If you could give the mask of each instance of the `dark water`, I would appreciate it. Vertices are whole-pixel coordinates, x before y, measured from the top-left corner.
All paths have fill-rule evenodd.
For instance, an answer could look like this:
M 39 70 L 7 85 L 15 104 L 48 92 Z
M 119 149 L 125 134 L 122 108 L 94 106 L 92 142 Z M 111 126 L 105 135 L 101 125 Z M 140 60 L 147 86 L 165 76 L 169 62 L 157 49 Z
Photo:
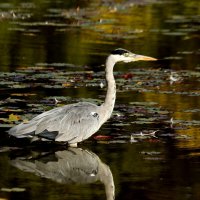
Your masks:
M 83 1 L 31 1 L 27 2 L 19 0 L 0 2 L 0 9 L 0 126 L 1 130 L 0 141 L 0 171 L 1 175 L 0 186 L 0 199 L 49 199 L 112 199 L 115 193 L 115 199 L 154 200 L 164 199 L 185 200 L 200 200 L 200 81 L 200 2 L 196 0 L 146 1 Z M 30 144 L 26 141 L 21 142 L 13 140 L 7 137 L 6 130 L 15 124 L 31 118 L 37 114 L 54 107 L 55 98 L 64 104 L 81 101 L 90 101 L 98 104 L 103 101 L 106 90 L 102 65 L 110 51 L 118 47 L 122 47 L 137 53 L 159 58 L 157 62 L 148 63 L 140 62 L 128 64 L 120 64 L 116 67 L 117 99 L 113 117 L 98 132 L 96 136 L 81 144 L 79 149 L 69 149 L 65 147 L 48 144 Z M 99 87 L 103 82 L 104 88 Z

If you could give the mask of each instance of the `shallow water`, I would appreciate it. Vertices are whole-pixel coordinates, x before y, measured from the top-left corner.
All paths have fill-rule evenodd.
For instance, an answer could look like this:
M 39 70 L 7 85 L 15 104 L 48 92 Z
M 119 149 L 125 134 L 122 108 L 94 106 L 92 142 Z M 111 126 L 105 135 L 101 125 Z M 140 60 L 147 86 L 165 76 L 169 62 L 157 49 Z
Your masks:
M 199 43 L 200 21 L 199 0 L 169 1 L 75 1 L 32 1 L 26 2 L 19 0 L 14 2 L 10 1 L 0 3 L 0 91 L 0 127 L 1 131 L 0 140 L 0 169 L 1 173 L 0 188 L 0 199 L 95 199 L 112 199 L 114 194 L 116 199 L 154 200 L 165 199 L 200 200 L 200 172 L 199 168 L 200 162 L 200 73 L 200 48 Z M 106 89 L 106 84 L 104 78 L 104 64 L 107 54 L 118 46 L 137 53 L 159 58 L 157 62 L 121 64 L 116 65 L 115 77 L 117 84 L 117 100 L 112 118 L 91 138 L 80 145 L 80 149 L 68 149 L 64 146 L 59 146 L 51 144 L 31 144 L 27 141 L 19 141 L 8 137 L 6 132 L 9 128 L 23 120 L 27 120 L 40 113 L 51 108 L 65 104 L 82 101 L 88 101 L 99 104 L 103 102 Z M 55 106 L 55 99 L 59 101 Z M 106 179 L 105 171 L 108 175 Z

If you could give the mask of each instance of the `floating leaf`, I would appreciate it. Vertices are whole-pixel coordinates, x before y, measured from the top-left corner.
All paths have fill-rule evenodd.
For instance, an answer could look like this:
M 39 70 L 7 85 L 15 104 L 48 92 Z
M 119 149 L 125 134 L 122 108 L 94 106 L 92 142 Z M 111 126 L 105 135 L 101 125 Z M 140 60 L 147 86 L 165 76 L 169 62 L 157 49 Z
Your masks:
M 0 128 L 9 128 L 13 127 L 13 124 L 1 124 L 0 122 Z
M 19 188 L 15 187 L 17 188 L 1 188 L 1 191 L 6 192 L 23 192 L 27 190 L 24 188 Z
M 0 118 L 0 122 L 3 123 L 8 123 L 9 121 L 9 119 L 5 118 Z
M 71 87 L 72 85 L 72 83 L 63 83 L 62 86 L 65 87 Z
M 92 137 L 96 140 L 109 140 L 113 137 L 110 136 L 102 135 L 99 135 Z
M 21 119 L 18 115 L 12 114 L 10 114 L 9 117 L 9 121 L 19 121 Z
M 28 96 L 34 96 L 38 94 L 32 93 L 12 93 L 11 96 L 20 96 L 18 97 L 25 96 L 25 97 Z

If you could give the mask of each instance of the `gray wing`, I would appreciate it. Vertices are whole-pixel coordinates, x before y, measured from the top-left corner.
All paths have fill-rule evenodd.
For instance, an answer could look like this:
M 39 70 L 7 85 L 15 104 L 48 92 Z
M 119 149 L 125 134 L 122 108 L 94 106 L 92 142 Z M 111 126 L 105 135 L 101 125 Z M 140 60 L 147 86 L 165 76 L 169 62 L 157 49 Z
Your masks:
M 11 128 L 8 132 L 9 134 L 14 136 L 18 138 L 29 137 L 35 136 L 34 135 L 37 128 L 37 126 L 40 122 L 41 121 L 45 118 L 49 116 L 51 116 L 59 114 L 62 110 L 64 108 L 60 107 L 58 107 L 53 109 L 40 114 L 39 115 L 35 117 L 31 120 L 26 123 L 22 123 L 15 126 Z
M 98 111 L 98 106 L 95 105 L 90 103 L 76 103 L 78 104 L 73 104 L 68 106 L 64 106 L 62 110 L 58 113 L 52 115 L 45 116 L 40 122 L 37 126 L 35 133 L 35 135 L 40 135 L 40 137 L 45 130 L 49 132 L 58 132 L 57 137 L 56 135 L 55 141 L 62 141 L 70 143 L 76 143 L 82 141 L 86 139 L 96 132 L 99 128 L 100 127 Z
M 55 141 L 64 141 L 70 143 L 76 143 L 82 141 L 86 139 L 96 132 L 100 127 L 98 111 L 98 106 L 90 103 L 79 103 L 75 104 L 68 105 L 56 108 L 41 114 L 32 119 L 29 123 L 25 124 L 21 124 L 13 128 L 8 133 L 17 137 L 24 137 L 36 135 L 40 137 L 45 137 L 49 139 L 55 139 Z M 52 133 L 56 133 L 53 136 Z

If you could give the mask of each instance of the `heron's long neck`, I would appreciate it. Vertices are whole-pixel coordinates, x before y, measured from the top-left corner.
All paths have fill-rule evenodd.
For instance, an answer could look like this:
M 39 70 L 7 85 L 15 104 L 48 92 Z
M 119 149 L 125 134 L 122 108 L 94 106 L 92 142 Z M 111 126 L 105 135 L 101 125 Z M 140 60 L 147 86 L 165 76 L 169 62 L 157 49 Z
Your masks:
M 99 166 L 99 177 L 100 181 L 104 184 L 106 193 L 107 200 L 114 200 L 115 198 L 115 186 L 113 176 L 111 171 L 109 167 L 110 166 L 108 166 L 100 161 Z
M 102 123 L 103 123 L 109 119 L 112 113 L 114 107 L 116 96 L 116 85 L 113 73 L 113 68 L 115 64 L 115 62 L 113 58 L 109 56 L 107 59 L 106 64 L 106 70 L 105 68 L 106 75 L 107 87 L 107 91 L 105 99 L 105 101 L 101 106 L 103 119 L 102 117 Z

